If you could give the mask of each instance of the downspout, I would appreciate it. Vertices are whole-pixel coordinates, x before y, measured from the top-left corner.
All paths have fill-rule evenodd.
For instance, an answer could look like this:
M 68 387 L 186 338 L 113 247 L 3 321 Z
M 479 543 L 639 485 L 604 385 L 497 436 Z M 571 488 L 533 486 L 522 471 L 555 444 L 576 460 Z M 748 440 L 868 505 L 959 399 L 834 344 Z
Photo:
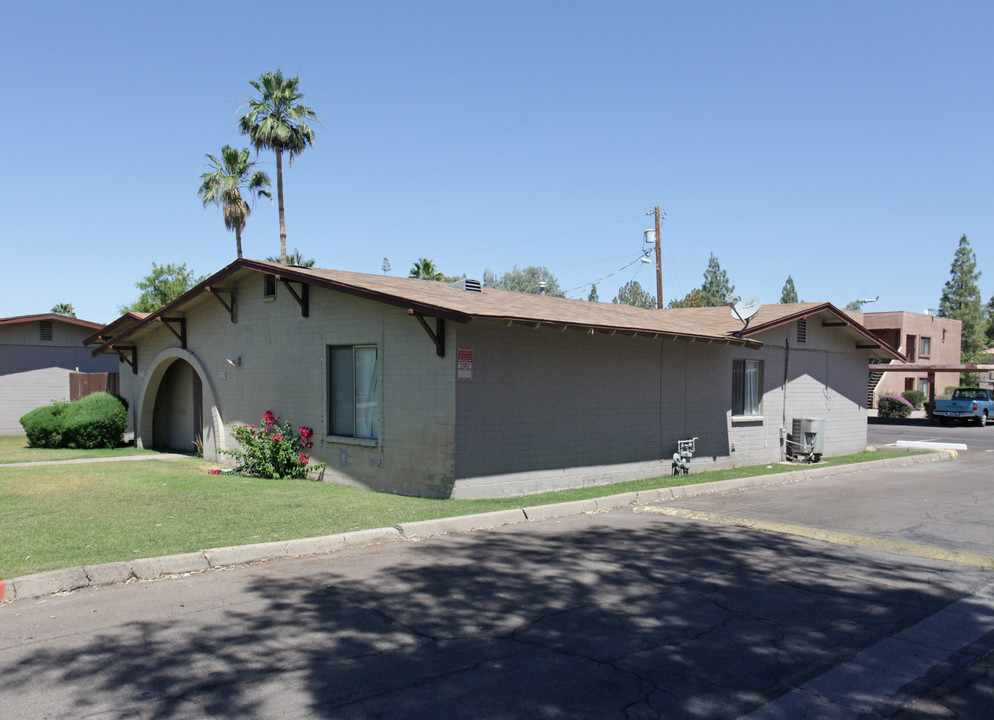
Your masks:
M 789 375 L 789 337 L 785 337 L 784 372 L 782 396 L 783 397 L 782 408 L 782 420 L 780 434 L 780 448 L 781 462 L 786 460 L 785 450 L 786 446 L 786 416 L 787 394 Z
M 664 358 L 663 350 L 665 341 L 663 337 L 659 337 L 659 367 L 658 390 L 658 420 L 659 454 L 661 463 L 667 454 L 663 445 L 664 439 L 663 416 L 663 400 Z

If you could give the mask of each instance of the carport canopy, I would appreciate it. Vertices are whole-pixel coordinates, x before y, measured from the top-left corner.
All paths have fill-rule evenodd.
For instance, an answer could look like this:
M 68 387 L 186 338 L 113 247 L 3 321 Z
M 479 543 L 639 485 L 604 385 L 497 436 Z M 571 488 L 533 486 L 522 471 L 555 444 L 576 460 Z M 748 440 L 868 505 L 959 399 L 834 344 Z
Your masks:
M 870 372 L 926 372 L 929 382 L 929 408 L 934 407 L 935 393 L 935 372 L 981 372 L 994 371 L 994 364 L 933 364 L 911 363 L 906 364 L 870 363 L 868 367 Z

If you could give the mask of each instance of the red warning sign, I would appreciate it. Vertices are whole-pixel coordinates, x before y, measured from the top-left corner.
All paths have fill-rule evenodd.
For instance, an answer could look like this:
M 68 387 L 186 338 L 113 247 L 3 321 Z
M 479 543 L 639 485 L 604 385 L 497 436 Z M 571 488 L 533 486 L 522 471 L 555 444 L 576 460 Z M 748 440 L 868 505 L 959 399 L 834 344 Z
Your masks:
M 457 347 L 457 379 L 472 379 L 473 351 L 472 347 Z

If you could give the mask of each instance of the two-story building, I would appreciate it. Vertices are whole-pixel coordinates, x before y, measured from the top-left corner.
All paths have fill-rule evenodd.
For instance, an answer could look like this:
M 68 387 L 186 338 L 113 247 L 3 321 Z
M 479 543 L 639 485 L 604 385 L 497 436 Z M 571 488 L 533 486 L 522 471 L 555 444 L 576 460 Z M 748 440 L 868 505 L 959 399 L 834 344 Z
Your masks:
M 858 323 L 872 332 L 905 356 L 909 365 L 955 365 L 961 362 L 961 343 L 962 321 L 932 315 L 900 311 L 895 312 L 849 313 Z M 929 398 L 931 390 L 927 371 L 920 369 L 906 372 L 894 371 L 871 373 L 868 389 L 868 407 L 876 407 L 877 401 L 881 396 L 900 393 L 907 390 L 920 390 Z M 956 387 L 959 383 L 959 372 L 935 372 L 935 394 L 943 394 L 948 387 Z M 899 360 L 886 361 L 891 365 L 901 365 Z

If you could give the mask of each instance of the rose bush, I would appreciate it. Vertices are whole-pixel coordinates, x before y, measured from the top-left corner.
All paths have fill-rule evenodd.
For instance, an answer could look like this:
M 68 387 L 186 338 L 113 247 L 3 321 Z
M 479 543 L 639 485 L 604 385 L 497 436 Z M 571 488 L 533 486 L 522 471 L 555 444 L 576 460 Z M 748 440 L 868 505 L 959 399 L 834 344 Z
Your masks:
M 302 426 L 295 432 L 288 421 L 281 423 L 281 419 L 269 410 L 263 415 L 261 427 L 232 424 L 232 434 L 243 449 L 220 451 L 235 458 L 238 464 L 238 472 L 271 479 L 288 478 L 304 478 L 309 471 L 323 468 L 324 464 L 311 464 L 307 451 L 313 447 L 313 429 Z

